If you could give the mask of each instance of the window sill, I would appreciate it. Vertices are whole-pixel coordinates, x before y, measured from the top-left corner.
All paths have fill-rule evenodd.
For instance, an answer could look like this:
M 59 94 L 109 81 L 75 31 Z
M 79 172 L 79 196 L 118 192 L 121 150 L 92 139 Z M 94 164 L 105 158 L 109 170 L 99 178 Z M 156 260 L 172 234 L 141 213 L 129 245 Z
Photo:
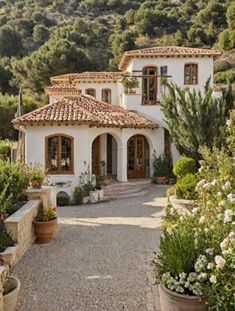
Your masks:
M 192 84 L 194 83 L 190 84 L 192 83 L 188 84 L 184 83 L 185 86 L 196 86 L 200 84 L 198 83 Z

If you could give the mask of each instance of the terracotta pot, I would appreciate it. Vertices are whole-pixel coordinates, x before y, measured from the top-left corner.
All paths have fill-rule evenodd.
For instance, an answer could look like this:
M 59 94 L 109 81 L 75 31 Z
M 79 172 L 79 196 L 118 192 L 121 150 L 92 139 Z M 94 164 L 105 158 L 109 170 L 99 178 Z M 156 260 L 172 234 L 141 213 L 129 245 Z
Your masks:
M 45 244 L 51 242 L 54 238 L 57 226 L 57 218 L 53 220 L 46 222 L 42 222 L 34 221 L 34 231 L 36 239 L 36 242 L 40 244 Z
M 156 176 L 156 182 L 157 184 L 161 184 L 162 185 L 166 183 L 166 176 Z
M 30 187 L 34 189 L 40 189 L 42 186 L 43 180 L 32 180 L 30 183 Z
M 183 294 L 179 294 L 168 289 L 162 284 L 160 284 L 158 288 L 160 299 L 161 309 L 165 311 L 207 311 L 208 309 L 206 305 L 195 296 L 188 296 Z
M 11 276 L 9 279 L 11 284 L 14 288 L 12 291 L 5 295 L 3 295 L 3 301 L 4 311 L 14 311 L 16 308 L 17 301 L 20 288 L 20 282 L 18 278 Z

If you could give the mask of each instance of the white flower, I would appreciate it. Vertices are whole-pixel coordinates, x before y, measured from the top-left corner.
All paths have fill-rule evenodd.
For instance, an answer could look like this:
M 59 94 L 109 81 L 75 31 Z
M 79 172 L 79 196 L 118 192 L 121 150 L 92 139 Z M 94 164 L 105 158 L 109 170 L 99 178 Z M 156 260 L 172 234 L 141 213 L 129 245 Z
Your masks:
M 221 194 L 223 193 L 219 192 L 218 191 L 217 196 L 221 197 L 223 195 Z
M 217 255 L 216 257 L 215 255 L 215 259 L 216 267 L 219 269 L 223 269 L 224 265 L 226 264 L 226 260 L 221 256 Z
M 217 180 L 215 178 L 211 183 L 212 186 L 215 186 L 217 184 Z
M 206 248 L 206 253 L 212 256 L 213 254 L 214 249 L 212 248 L 208 248 L 207 250 Z
M 230 127 L 233 125 L 233 121 L 230 119 L 229 118 L 226 122 L 226 124 L 229 128 Z
M 215 274 L 214 276 L 213 274 L 210 278 L 210 282 L 213 284 L 215 284 L 217 281 Z
M 202 224 L 203 224 L 205 220 L 205 216 L 201 216 L 199 220 L 199 223 Z
M 206 227 L 204 230 L 205 233 L 208 233 L 209 231 L 208 227 L 207 229 Z
M 232 201 L 231 200 L 233 199 L 234 195 L 231 193 L 230 192 L 227 196 L 228 200 Z
M 206 182 L 206 180 L 204 179 L 200 181 L 199 181 L 196 186 L 196 189 L 198 189 L 202 187 Z
M 199 174 L 200 173 L 203 171 L 203 167 L 201 166 L 198 170 Z
M 208 269 L 213 269 L 214 268 L 214 264 L 212 263 L 208 263 L 207 268 Z
M 226 250 L 229 242 L 229 240 L 230 239 L 226 238 L 220 243 L 220 246 L 222 251 Z
M 220 202 L 219 202 L 218 206 L 220 207 L 224 207 L 226 205 L 226 201 L 222 201 Z
M 229 234 L 229 238 L 232 240 L 235 239 L 235 232 L 231 231 Z
M 193 208 L 192 211 L 193 214 L 197 214 L 198 212 L 198 208 Z
M 207 189 L 207 190 L 211 189 L 212 186 L 211 183 L 207 182 L 209 183 L 204 184 L 202 187 L 203 189 Z
M 222 188 L 224 190 L 229 190 L 231 188 L 231 184 L 228 180 Z
M 232 221 L 233 211 L 230 209 L 226 210 L 225 211 L 224 215 L 225 215 L 224 219 L 224 223 L 228 223 Z

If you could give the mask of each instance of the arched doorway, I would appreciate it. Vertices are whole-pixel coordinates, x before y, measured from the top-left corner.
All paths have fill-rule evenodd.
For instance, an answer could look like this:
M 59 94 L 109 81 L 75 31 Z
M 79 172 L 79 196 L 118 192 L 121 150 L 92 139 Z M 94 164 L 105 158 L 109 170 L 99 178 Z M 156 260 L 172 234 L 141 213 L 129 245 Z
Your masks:
M 103 175 L 116 176 L 117 174 L 117 143 L 115 138 L 110 134 L 109 133 L 105 133 L 98 136 L 93 140 L 92 147 L 92 174 L 105 176 Z
M 142 135 L 135 135 L 130 138 L 127 143 L 127 159 L 128 173 L 127 171 L 128 178 L 145 178 L 149 176 L 149 145 L 146 138 Z

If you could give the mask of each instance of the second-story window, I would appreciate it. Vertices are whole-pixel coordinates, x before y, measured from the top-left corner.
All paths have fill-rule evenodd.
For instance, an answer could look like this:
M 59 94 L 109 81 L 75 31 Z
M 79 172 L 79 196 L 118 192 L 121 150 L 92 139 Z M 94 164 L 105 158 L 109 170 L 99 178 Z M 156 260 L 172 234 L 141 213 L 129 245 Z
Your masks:
M 146 67 L 143 69 L 142 88 L 142 104 L 145 105 L 155 105 L 157 102 L 157 68 L 155 67 Z
M 111 89 L 102 89 L 102 101 L 106 102 L 107 103 L 111 104 Z
M 198 84 L 198 64 L 195 64 L 191 63 L 189 64 L 185 64 L 184 71 L 184 84 L 187 85 L 193 85 Z
M 88 88 L 90 89 L 86 89 L 85 92 L 86 94 L 91 96 L 96 97 L 96 90 L 93 88 Z

